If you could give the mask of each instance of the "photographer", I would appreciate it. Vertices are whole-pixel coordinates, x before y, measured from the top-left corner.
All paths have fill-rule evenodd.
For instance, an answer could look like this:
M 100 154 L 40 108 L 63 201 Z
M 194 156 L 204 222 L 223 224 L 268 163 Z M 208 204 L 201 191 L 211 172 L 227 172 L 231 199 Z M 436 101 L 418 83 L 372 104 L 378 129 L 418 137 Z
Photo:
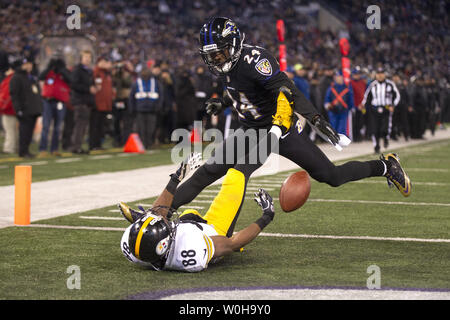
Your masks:
M 46 69 L 38 76 L 42 84 L 43 110 L 42 121 L 43 125 L 39 148 L 39 153 L 38 157 L 43 157 L 47 156 L 48 133 L 52 122 L 53 122 L 53 131 L 51 141 L 50 151 L 52 155 L 59 155 L 59 138 L 61 126 L 64 120 L 66 109 L 66 105 L 69 101 L 70 97 L 70 90 L 69 86 L 70 80 L 70 75 L 68 70 L 62 57 L 58 55 L 51 59 Z

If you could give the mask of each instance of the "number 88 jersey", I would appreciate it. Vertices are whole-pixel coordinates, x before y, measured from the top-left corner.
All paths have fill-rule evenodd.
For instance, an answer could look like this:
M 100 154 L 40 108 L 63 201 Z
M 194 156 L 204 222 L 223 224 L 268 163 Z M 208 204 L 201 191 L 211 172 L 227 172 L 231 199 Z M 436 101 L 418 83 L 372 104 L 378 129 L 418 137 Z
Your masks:
M 212 226 L 202 223 L 184 221 L 178 225 L 174 242 L 164 267 L 164 270 L 170 270 L 190 272 L 197 272 L 206 269 L 214 254 L 214 246 L 210 236 L 217 235 L 217 233 Z

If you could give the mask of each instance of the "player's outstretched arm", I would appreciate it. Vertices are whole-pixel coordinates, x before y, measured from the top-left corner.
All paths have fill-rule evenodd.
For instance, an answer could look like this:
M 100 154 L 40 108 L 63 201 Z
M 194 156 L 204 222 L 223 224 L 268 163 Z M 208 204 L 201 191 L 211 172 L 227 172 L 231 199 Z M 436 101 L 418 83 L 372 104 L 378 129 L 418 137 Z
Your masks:
M 230 238 L 223 236 L 216 236 L 210 237 L 213 241 L 215 249 L 214 257 L 218 257 L 226 255 L 239 250 L 256 238 L 259 234 L 273 219 L 275 214 L 272 197 L 263 189 L 260 189 L 255 195 L 255 200 L 262 209 L 263 213 L 259 219 L 242 230 L 236 233 Z
M 153 204 L 153 207 L 160 206 L 171 207 L 174 195 L 177 187 L 180 182 L 192 171 L 196 169 L 200 166 L 202 158 L 201 153 L 193 152 L 180 164 L 176 172 L 170 175 L 170 180 L 166 187 L 160 195 Z

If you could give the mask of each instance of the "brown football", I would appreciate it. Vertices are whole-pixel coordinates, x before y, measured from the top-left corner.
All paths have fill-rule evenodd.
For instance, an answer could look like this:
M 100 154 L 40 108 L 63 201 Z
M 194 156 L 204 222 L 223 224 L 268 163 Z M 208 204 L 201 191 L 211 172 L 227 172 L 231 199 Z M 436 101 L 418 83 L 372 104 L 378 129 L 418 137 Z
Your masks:
M 304 205 L 308 198 L 311 190 L 310 177 L 306 171 L 300 171 L 290 175 L 283 183 L 281 189 L 280 188 L 279 200 L 281 207 L 284 212 L 290 212 L 295 210 L 299 208 Z

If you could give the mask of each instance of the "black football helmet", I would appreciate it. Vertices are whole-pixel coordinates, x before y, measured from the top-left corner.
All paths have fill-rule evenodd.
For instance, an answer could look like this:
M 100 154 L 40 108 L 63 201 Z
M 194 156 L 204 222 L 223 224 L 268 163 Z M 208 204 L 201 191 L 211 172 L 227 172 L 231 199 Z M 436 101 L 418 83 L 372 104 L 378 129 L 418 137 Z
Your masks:
M 241 34 L 235 23 L 231 19 L 224 17 L 216 17 L 211 19 L 208 23 L 204 24 L 200 31 L 199 38 L 200 47 L 199 50 L 202 57 L 205 63 L 214 74 L 223 74 L 229 72 L 234 67 L 240 56 L 245 35 Z
M 161 270 L 164 266 L 168 256 L 170 249 L 175 237 L 178 221 L 169 221 L 162 216 L 157 214 L 158 207 L 149 210 L 142 217 L 137 220 L 126 229 L 122 237 L 121 244 L 121 250 L 128 259 L 133 262 L 145 266 L 149 266 L 156 270 Z

